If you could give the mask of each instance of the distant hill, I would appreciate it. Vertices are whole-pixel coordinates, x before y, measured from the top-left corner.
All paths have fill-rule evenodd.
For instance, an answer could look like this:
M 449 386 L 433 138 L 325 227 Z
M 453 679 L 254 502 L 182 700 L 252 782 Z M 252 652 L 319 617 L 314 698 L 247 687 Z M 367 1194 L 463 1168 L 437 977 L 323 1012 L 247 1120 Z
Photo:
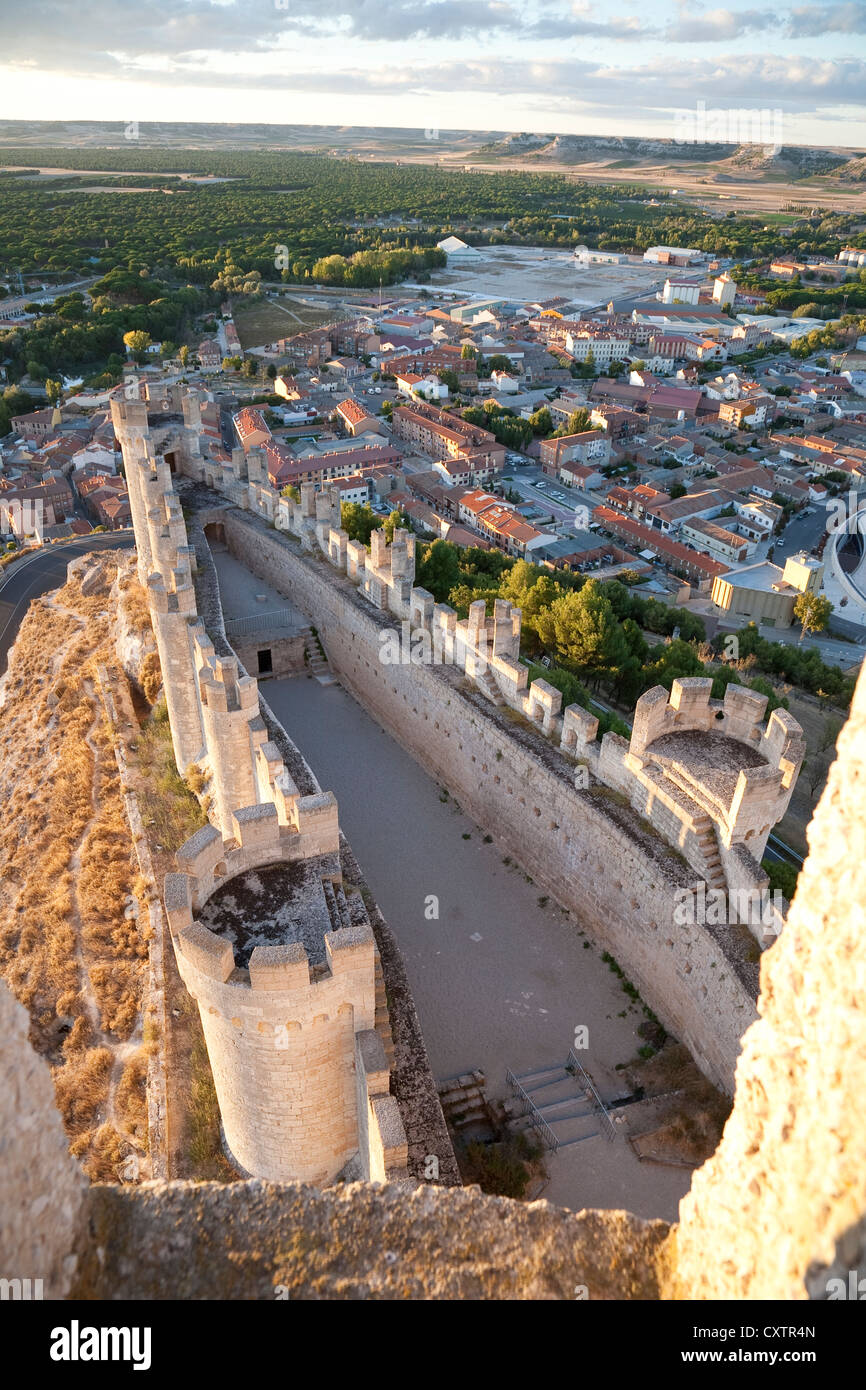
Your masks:
M 762 145 L 747 144 L 736 146 L 723 142 L 684 143 L 671 138 L 604 137 L 559 134 L 541 135 L 520 133 L 482 144 L 477 151 L 478 155 L 510 156 L 525 155 L 529 158 L 563 164 L 584 164 L 613 161 L 634 163 L 636 167 L 646 163 L 665 163 L 712 164 L 759 171 L 776 172 L 795 178 L 828 173 L 858 181 L 864 178 L 863 166 L 866 156 L 848 149 L 788 145 L 775 152 Z
M 366 158 L 458 160 L 462 159 L 515 160 L 564 165 L 607 165 L 618 170 L 663 165 L 686 168 L 699 165 L 713 166 L 709 174 L 723 180 L 726 174 L 761 173 L 797 180 L 818 174 L 853 183 L 866 182 L 866 152 L 852 148 L 784 145 L 777 153 L 755 144 L 681 143 L 672 138 L 647 138 L 547 133 L 282 124 L 139 122 L 133 144 L 139 149 L 309 151 Z M 129 127 L 121 122 L 0 120 L 0 145 L 22 148 L 115 149 L 130 148 Z

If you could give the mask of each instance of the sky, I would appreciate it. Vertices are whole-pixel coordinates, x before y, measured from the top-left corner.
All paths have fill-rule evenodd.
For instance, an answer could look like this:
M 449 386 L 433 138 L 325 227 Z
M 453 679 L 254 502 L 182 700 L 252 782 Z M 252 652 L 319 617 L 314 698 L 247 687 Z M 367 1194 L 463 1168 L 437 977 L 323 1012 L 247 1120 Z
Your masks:
M 794 5 L 747 0 L 722 8 L 696 0 L 617 0 L 604 5 L 578 0 L 145 0 L 141 4 L 99 0 L 0 0 L 0 118 L 53 120 L 259 122 L 576 133 L 678 138 L 723 126 L 734 138 L 754 128 L 759 111 L 786 143 L 866 147 L 866 0 L 816 0 Z

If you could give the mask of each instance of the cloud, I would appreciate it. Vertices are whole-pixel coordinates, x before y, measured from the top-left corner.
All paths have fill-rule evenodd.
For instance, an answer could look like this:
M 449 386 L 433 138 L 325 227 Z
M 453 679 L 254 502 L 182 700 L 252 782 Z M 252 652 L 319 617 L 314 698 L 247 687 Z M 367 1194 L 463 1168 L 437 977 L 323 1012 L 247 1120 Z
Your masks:
M 621 123 L 622 117 L 694 109 L 697 94 L 711 108 L 778 108 L 791 113 L 849 106 L 861 101 L 866 82 L 866 62 L 860 59 L 828 60 L 763 53 L 749 55 L 734 53 L 712 58 L 673 58 L 669 53 L 644 64 L 616 67 L 581 59 L 504 59 L 492 57 L 415 64 L 395 63 L 320 69 L 293 61 L 282 68 L 257 63 L 254 74 L 234 64 L 219 69 L 175 63 L 159 66 L 140 61 L 135 68 L 136 79 L 155 87 L 170 88 L 179 84 L 191 89 L 411 97 L 423 96 L 441 104 L 444 125 L 448 119 L 447 98 L 461 101 L 467 92 L 489 96 L 492 102 L 507 95 L 508 101 L 543 99 L 579 114 L 590 109 L 611 118 L 612 128 Z
M 792 37 L 820 37 L 831 33 L 848 34 L 866 34 L 866 3 L 845 3 L 843 4 L 815 5 L 796 7 L 790 12 L 785 32 Z
M 740 52 L 724 51 L 724 42 L 782 24 L 806 38 L 822 32 L 857 33 L 866 23 L 866 2 L 804 6 L 778 16 L 768 9 L 696 9 L 694 0 L 675 0 L 679 18 L 655 29 L 637 4 L 634 13 L 613 17 L 585 4 L 528 0 L 336 0 L 324 15 L 320 0 L 245 0 L 151 0 L 147 6 L 122 6 L 115 0 L 79 0 L 73 11 L 66 0 L 0 0 L 0 62 L 30 72 L 60 73 L 93 81 L 112 79 L 164 89 L 397 96 L 454 97 L 454 125 L 460 125 L 459 105 L 468 93 L 502 103 L 518 97 L 529 103 L 548 101 L 579 114 L 595 110 L 616 128 L 642 115 L 693 107 L 698 96 L 712 107 L 780 107 L 788 111 L 830 110 L 862 102 L 866 85 L 866 63 L 858 57 L 814 57 L 814 45 L 797 45 L 799 52 L 776 53 L 767 41 Z M 507 35 L 500 57 L 485 40 L 491 34 Z M 565 44 L 562 39 L 617 39 L 616 49 L 605 43 Z M 330 38 L 311 38 L 313 26 L 330 25 Z M 418 34 L 437 38 L 427 46 L 413 42 Z M 647 42 L 665 36 L 663 50 Z M 482 36 L 470 44 L 461 37 L 472 33 Z M 708 51 L 695 55 L 697 43 L 705 43 Z
M 669 42 L 696 43 L 726 42 L 753 33 L 778 27 L 780 22 L 778 12 L 753 10 L 735 11 L 728 9 L 716 9 L 702 13 L 682 9 L 679 18 L 666 29 L 665 37 Z

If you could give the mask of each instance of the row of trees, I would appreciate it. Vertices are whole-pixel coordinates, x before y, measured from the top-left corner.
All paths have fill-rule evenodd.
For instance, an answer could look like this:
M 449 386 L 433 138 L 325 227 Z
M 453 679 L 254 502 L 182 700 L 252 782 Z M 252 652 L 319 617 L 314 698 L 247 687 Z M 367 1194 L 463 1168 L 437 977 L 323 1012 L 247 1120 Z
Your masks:
M 639 586 L 559 571 L 474 548 L 460 550 L 444 540 L 420 547 L 416 582 L 466 617 L 470 603 L 484 597 L 490 612 L 495 598 L 505 599 L 521 608 L 523 653 L 532 660 L 546 654 L 555 664 L 544 676 L 556 686 L 564 674 L 629 706 L 648 687 L 659 684 L 669 689 L 675 677 L 713 674 L 717 696 L 730 676 L 716 670 L 717 655 L 706 642 L 706 628 L 700 616 L 640 595 Z M 815 650 L 766 641 L 752 625 L 738 633 L 740 658 L 749 659 L 758 674 L 748 684 L 769 696 L 771 709 L 779 700 L 766 676 L 775 677 L 847 707 L 853 693 L 855 679 L 824 663 Z M 673 639 L 655 647 L 646 640 L 646 632 Z M 813 612 L 809 618 L 821 626 L 821 617 Z

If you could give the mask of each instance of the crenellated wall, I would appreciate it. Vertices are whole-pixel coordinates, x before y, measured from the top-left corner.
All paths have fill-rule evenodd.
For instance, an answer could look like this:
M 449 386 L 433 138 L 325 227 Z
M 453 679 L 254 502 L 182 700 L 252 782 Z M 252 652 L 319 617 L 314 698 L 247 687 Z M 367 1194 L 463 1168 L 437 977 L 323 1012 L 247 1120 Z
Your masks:
M 198 1004 L 228 1147 L 236 1163 L 251 1176 L 276 1180 L 302 1179 L 328 1185 L 350 1166 L 353 1176 L 393 1181 L 406 1178 L 408 1143 L 376 1020 L 377 953 L 372 929 L 359 892 L 347 899 L 342 883 L 338 810 L 331 792 L 301 794 L 261 714 L 257 683 L 232 656 L 217 652 L 197 609 L 194 579 L 196 562 L 166 456 L 154 452 L 146 415 L 137 403 L 118 401 L 111 407 L 134 503 L 134 526 L 159 654 L 177 768 L 184 774 L 196 766 L 204 778 L 212 824 L 192 837 L 177 853 L 178 873 L 166 877 L 165 905 L 180 974 Z M 281 873 L 278 914 L 257 926 L 263 937 L 246 964 L 236 962 L 232 944 L 258 921 L 255 895 L 264 891 L 255 870 L 266 877 Z M 221 936 L 200 918 L 228 883 L 228 921 Z M 206 468 L 195 438 L 172 438 L 173 450 L 197 470 Z M 253 449 L 243 463 L 250 492 L 266 484 L 262 457 Z M 201 418 L 197 398 L 184 398 L 187 436 Z M 313 520 L 322 536 L 334 518 L 314 501 Z M 311 959 L 301 940 L 318 944 L 317 959 Z M 233 474 L 229 486 L 242 496 L 242 478 Z
M 278 496 L 269 483 L 260 450 L 234 451 L 230 462 L 211 460 L 193 447 L 181 453 L 183 471 L 223 492 L 234 506 L 216 509 L 228 544 L 250 569 L 276 584 L 316 623 L 336 668 L 372 714 L 457 795 L 474 818 L 497 834 L 529 871 L 587 923 L 624 965 L 660 1018 L 687 1043 L 711 1079 L 730 1091 L 740 1035 L 754 1013 L 756 978 L 754 943 L 769 945 L 783 925 L 782 911 L 764 912 L 767 880 L 759 862 L 770 829 L 787 805 L 802 758 L 802 740 L 795 721 L 777 712 L 763 728 L 764 698 L 731 685 L 723 702 L 710 701 L 710 682 L 677 681 L 669 694 L 659 686 L 640 700 L 630 743 L 611 733 L 597 742 L 597 720 L 576 704 L 563 711 L 561 693 L 543 679 L 531 682 L 519 658 L 521 611 L 499 600 L 488 617 L 483 600 L 472 603 L 466 620 L 414 584 L 414 538 L 398 528 L 389 544 L 382 530 L 372 532 L 370 553 L 341 529 L 339 491 L 302 485 L 299 501 Z M 679 920 L 683 897 L 696 901 L 708 885 L 727 903 L 724 920 Z M 387 647 L 398 626 L 413 649 L 409 655 Z M 622 851 L 611 861 L 610 839 L 623 838 Z M 225 828 L 231 807 L 227 801 L 217 812 Z M 611 885 L 610 862 L 623 867 Z
M 335 670 L 372 716 L 451 792 L 478 824 L 494 835 L 544 889 L 575 914 L 600 943 L 614 955 L 668 1029 L 683 1040 L 712 1081 L 730 1092 L 741 1034 L 756 1016 L 757 968 L 737 928 L 676 922 L 678 894 L 697 890 L 699 875 L 665 837 L 626 805 L 627 798 L 590 776 L 586 791 L 575 788 L 576 761 L 597 765 L 599 744 L 591 745 L 598 723 L 582 709 L 568 709 L 562 720 L 561 747 L 512 721 L 453 666 L 380 662 L 383 617 L 350 581 L 250 514 L 230 509 L 218 513 L 230 549 L 243 563 L 287 594 L 315 622 Z

